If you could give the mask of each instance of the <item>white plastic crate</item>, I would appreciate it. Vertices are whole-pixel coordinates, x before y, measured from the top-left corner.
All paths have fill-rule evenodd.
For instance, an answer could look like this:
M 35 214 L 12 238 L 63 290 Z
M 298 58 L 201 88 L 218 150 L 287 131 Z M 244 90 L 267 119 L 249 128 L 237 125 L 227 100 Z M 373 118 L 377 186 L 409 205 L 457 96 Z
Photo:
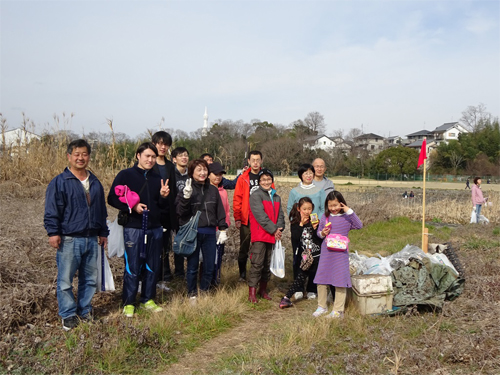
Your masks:
M 392 282 L 391 276 L 371 274 L 366 275 L 357 275 L 351 276 L 351 281 L 352 285 L 358 292 L 358 294 L 364 295 L 368 294 L 383 293 L 389 293 L 393 291 Z
M 357 309 L 362 315 L 366 315 L 377 314 L 392 310 L 393 297 L 394 291 L 382 293 L 360 294 L 355 288 L 351 288 L 351 296 L 350 300 Z

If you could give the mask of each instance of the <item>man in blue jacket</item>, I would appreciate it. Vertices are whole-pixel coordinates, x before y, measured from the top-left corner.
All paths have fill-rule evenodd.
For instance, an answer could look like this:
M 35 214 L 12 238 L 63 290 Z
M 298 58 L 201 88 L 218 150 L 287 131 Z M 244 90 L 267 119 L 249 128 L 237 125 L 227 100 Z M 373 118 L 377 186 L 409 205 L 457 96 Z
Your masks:
M 80 139 L 71 142 L 68 146 L 67 151 L 69 166 L 49 183 L 46 192 L 44 223 L 45 228 L 49 237 L 49 244 L 57 250 L 56 258 L 58 270 L 57 281 L 57 295 L 59 310 L 64 330 L 69 331 L 78 325 L 80 320 L 87 321 L 92 319 L 92 310 L 91 301 L 96 290 L 98 245 L 107 245 L 107 238 L 109 233 L 106 221 L 107 213 L 103 188 L 96 176 L 87 170 L 90 158 L 91 147 L 85 140 Z M 73 278 L 78 270 L 78 292 L 76 300 L 72 289 Z

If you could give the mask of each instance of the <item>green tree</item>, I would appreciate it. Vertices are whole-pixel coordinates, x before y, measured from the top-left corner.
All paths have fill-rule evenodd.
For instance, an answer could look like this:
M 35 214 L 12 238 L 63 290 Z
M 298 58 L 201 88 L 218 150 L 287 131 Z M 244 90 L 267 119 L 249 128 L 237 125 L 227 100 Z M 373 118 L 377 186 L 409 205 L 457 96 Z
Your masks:
M 374 161 L 374 168 L 377 172 L 393 174 L 401 174 L 399 175 L 414 173 L 416 170 L 419 154 L 417 150 L 401 146 L 385 149 L 377 155 Z
M 467 161 L 472 161 L 481 153 L 485 154 L 491 163 L 498 163 L 500 159 L 500 131 L 498 118 L 495 118 L 493 121 L 489 119 L 485 120 L 482 126 L 477 131 L 469 133 L 464 133 L 459 136 L 459 141 L 462 147 L 464 156 Z
M 464 168 L 466 164 L 466 160 L 463 149 L 461 143 L 455 140 L 450 140 L 449 143 L 441 143 L 436 150 L 436 152 L 433 152 L 430 157 L 432 171 L 435 173 L 445 173 L 452 170 L 454 174 L 457 174 L 458 170 Z

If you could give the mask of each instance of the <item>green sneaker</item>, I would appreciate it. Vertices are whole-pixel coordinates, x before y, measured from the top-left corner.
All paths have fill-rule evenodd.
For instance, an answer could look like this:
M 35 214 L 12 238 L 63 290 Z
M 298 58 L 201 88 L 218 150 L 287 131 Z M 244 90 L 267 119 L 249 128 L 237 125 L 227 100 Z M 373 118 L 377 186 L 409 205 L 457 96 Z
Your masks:
M 141 308 L 157 313 L 155 312 L 159 312 L 163 311 L 163 308 L 159 306 L 158 307 L 152 299 L 143 304 L 141 302 L 140 306 Z
M 133 305 L 125 305 L 123 310 L 123 314 L 127 317 L 130 318 L 132 318 L 134 314 L 135 308 Z

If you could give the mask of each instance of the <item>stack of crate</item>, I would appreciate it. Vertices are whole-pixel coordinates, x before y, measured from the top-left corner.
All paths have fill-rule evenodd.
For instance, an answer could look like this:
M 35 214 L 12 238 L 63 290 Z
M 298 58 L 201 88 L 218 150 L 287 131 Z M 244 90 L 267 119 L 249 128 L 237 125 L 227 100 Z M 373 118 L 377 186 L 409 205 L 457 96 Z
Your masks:
M 394 292 L 392 285 L 392 280 L 391 276 L 368 274 L 370 275 L 355 275 L 351 277 L 352 288 L 350 300 L 362 315 L 366 315 L 382 313 L 387 311 L 392 310 L 392 305 Z

